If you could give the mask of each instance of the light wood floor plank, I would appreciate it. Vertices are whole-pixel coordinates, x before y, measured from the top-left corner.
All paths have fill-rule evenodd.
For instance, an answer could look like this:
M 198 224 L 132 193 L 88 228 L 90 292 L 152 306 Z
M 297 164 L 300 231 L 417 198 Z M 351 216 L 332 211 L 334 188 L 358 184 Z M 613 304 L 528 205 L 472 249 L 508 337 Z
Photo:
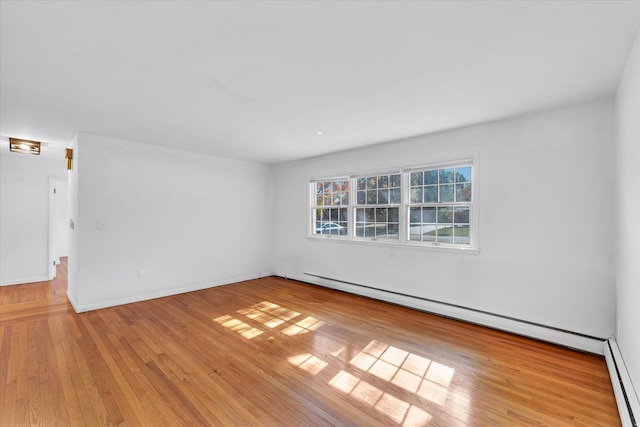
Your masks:
M 64 262 L 55 281 L 0 287 L 0 426 L 45 425 L 94 426 L 196 426 L 502 426 L 525 425 L 572 426 L 616 426 L 620 423 L 604 358 L 533 340 L 344 293 L 272 277 L 76 315 L 66 299 L 66 271 Z

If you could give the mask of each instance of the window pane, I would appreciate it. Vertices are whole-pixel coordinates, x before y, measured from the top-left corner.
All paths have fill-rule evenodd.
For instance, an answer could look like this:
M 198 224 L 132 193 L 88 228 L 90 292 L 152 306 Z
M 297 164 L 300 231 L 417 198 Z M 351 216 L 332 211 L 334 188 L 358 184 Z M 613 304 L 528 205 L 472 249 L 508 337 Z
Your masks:
M 421 239 L 421 226 L 419 225 L 416 226 L 412 225 L 410 227 L 409 236 L 409 240 L 414 241 L 420 241 Z
M 328 221 L 330 218 L 330 209 L 322 209 L 322 215 L 321 219 L 324 221 Z
M 438 223 L 452 223 L 452 214 L 453 212 L 452 207 L 438 207 L 437 209 L 437 213 Z
M 387 225 L 385 224 L 376 224 L 375 231 L 375 237 L 386 237 L 387 235 Z
M 378 190 L 378 204 L 388 204 L 389 202 L 389 190 L 387 189 L 383 190 Z
M 439 197 L 440 195 L 439 201 L 440 203 L 453 202 L 454 200 L 454 195 L 453 190 L 454 192 L 454 186 L 450 184 L 446 184 L 448 185 L 440 185 L 439 188 Z
M 421 203 L 422 201 L 422 192 L 420 187 L 418 188 L 412 188 L 411 191 L 411 203 Z
M 410 210 L 410 222 L 413 223 L 420 223 L 421 221 L 421 208 L 419 207 L 412 207 Z
M 377 190 L 370 190 L 368 191 L 367 192 L 367 204 L 377 204 Z
M 455 170 L 455 178 L 456 182 L 470 182 L 471 180 L 471 169 L 470 165 L 465 167 L 457 168 Z
M 399 209 L 397 208 L 388 208 L 388 221 L 391 222 L 398 222 L 399 220 Z
M 366 223 L 364 229 L 364 237 L 375 237 L 375 223 Z
M 461 202 L 470 202 L 471 200 L 471 183 L 466 183 L 464 184 L 456 184 L 456 201 Z
M 339 210 L 339 221 L 344 222 L 348 221 L 348 212 L 347 208 L 342 208 L 340 209 Z
M 343 205 L 348 205 L 349 203 L 349 193 L 343 191 L 339 193 L 337 193 L 337 197 L 339 201 L 340 202 L 336 204 Z
M 321 221 L 322 219 L 322 210 L 320 209 L 316 209 L 315 212 L 315 218 L 317 222 Z
M 423 208 L 423 214 L 422 221 L 425 223 L 436 223 L 436 208 L 434 207 L 427 207 Z
M 359 237 L 364 237 L 364 227 L 359 225 L 357 225 L 355 230 L 356 232 L 356 236 Z
M 314 202 L 316 206 L 344 206 L 349 204 L 349 180 L 343 179 L 336 179 L 338 180 L 330 181 L 316 182 L 314 185 L 316 196 Z
M 453 183 L 454 181 L 454 169 L 440 169 L 439 172 L 439 182 L 440 184 L 447 183 Z
M 453 237 L 451 234 L 451 227 L 447 228 L 449 229 L 442 229 L 438 230 L 437 238 L 436 241 L 438 242 L 449 243 L 453 243 Z
M 377 188 L 377 177 L 368 177 L 367 180 L 367 188 L 369 189 L 373 189 Z
M 366 208 L 365 211 L 365 221 L 368 222 L 375 222 L 375 209 L 373 208 Z
M 438 197 L 437 186 L 426 186 L 428 187 L 424 187 L 423 191 L 424 197 L 424 203 L 437 203 L 438 201 Z
M 454 210 L 454 222 L 458 224 L 463 223 L 469 223 L 469 207 L 455 207 Z
M 364 210 L 363 208 L 359 208 L 357 209 L 356 210 L 356 221 L 359 222 L 364 222 Z
M 429 185 L 438 184 L 438 170 L 432 170 L 428 171 L 424 171 L 424 183 L 425 185 Z
M 338 209 L 331 209 L 330 211 L 331 217 L 331 221 L 338 221 L 339 211 Z
M 392 204 L 400 204 L 401 202 L 401 192 L 400 188 L 397 188 L 389 190 L 389 203 Z
M 421 172 L 414 172 L 410 174 L 410 178 L 411 186 L 419 186 L 423 184 L 423 173 Z
M 380 176 L 377 178 L 378 184 L 378 188 L 388 188 L 389 184 L 388 179 L 388 175 L 384 175 L 386 176 Z
M 469 232 L 469 225 L 456 225 L 454 228 L 454 243 L 463 244 L 468 244 L 470 243 Z
M 397 223 L 389 223 L 388 226 L 388 233 L 389 237 L 398 238 L 399 234 L 399 224 Z
M 385 208 L 380 208 L 376 209 L 376 222 L 387 222 L 387 209 Z
M 357 190 L 365 190 L 367 181 L 366 178 L 358 178 L 357 181 Z
M 423 232 L 421 236 L 423 241 L 431 242 L 435 242 L 436 240 L 436 230 L 435 226 L 427 226 L 422 229 Z
M 400 174 L 395 174 L 390 176 L 390 187 L 400 187 L 401 185 L 401 178 Z
M 366 204 L 366 192 L 364 191 L 358 191 L 357 194 L 357 204 Z

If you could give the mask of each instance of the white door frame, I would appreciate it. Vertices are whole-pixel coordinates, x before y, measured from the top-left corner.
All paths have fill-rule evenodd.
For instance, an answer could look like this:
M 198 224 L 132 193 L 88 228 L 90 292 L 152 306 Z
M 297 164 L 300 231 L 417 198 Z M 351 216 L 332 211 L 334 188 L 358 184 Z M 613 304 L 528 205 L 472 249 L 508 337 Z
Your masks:
M 49 187 L 48 198 L 49 202 L 48 213 L 48 268 L 48 280 L 53 280 L 56 276 L 56 266 L 57 256 L 55 248 L 56 248 L 55 227 L 59 218 L 56 218 L 55 212 L 56 196 L 55 189 L 56 191 L 56 183 L 61 181 L 66 183 L 67 179 L 66 177 L 49 177 Z

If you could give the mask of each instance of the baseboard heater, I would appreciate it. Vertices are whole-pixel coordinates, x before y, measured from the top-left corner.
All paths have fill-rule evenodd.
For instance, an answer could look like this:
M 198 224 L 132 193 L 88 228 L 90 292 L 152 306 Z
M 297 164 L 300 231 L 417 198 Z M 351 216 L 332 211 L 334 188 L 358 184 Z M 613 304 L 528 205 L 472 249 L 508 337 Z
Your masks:
M 364 296 L 459 320 L 465 321 L 549 342 L 571 348 L 602 355 L 603 351 L 602 343 L 607 339 L 560 328 L 464 306 L 436 300 L 378 288 L 372 286 L 346 281 L 309 272 L 304 272 L 305 277 L 295 277 L 289 276 L 289 278 Z
M 614 338 L 608 338 L 603 345 L 605 358 L 611 379 L 623 427 L 638 427 L 638 422 L 640 422 L 640 403 L 639 398 L 635 391 L 629 374 L 616 341 Z
M 320 275 L 304 271 L 305 277 L 283 276 L 291 279 L 339 290 L 388 302 L 439 315 L 490 327 L 597 354 L 604 355 L 608 369 L 623 427 L 640 427 L 640 397 L 636 392 L 616 341 L 612 338 L 602 338 L 525 320 L 459 305 L 383 289 Z

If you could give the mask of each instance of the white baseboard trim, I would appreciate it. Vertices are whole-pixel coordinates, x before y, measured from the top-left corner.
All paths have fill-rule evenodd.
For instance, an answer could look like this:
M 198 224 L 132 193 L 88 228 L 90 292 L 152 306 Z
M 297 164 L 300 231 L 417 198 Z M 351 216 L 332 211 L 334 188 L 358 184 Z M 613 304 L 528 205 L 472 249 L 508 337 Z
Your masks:
M 72 297 L 68 290 L 67 292 L 67 298 L 72 306 L 75 312 L 79 312 L 78 310 L 78 306 L 74 299 Z
M 8 286 L 22 284 L 33 283 L 37 282 L 48 281 L 49 280 L 47 275 L 43 276 L 40 276 L 36 277 L 26 278 L 15 280 L 7 280 L 0 282 L 0 286 Z
M 604 355 L 609 372 L 619 412 L 623 427 L 637 427 L 640 420 L 640 399 L 631 381 L 631 378 L 624 362 L 622 355 L 615 339 L 610 337 L 603 344 Z
M 238 276 L 216 281 L 207 282 L 163 290 L 162 291 L 154 292 L 122 298 L 81 305 L 76 304 L 68 294 L 66 294 L 75 311 L 78 313 L 127 304 L 175 295 L 190 292 L 206 289 L 248 280 L 258 279 L 264 277 L 271 276 L 272 272 L 261 272 L 255 275 Z
M 604 338 L 594 337 L 557 328 L 499 315 L 428 299 L 395 293 L 362 285 L 349 283 L 305 272 L 303 276 L 297 276 L 279 275 L 283 277 L 363 296 L 379 300 L 476 324 L 528 337 L 595 354 L 602 355 Z

